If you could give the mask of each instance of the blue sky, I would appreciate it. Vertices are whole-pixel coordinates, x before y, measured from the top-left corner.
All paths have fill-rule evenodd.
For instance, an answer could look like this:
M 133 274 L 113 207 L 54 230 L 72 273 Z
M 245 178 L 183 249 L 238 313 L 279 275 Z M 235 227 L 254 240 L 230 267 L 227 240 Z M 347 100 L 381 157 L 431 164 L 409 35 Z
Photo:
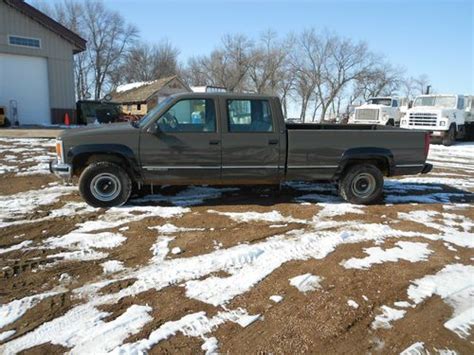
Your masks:
M 149 0 L 105 0 L 106 4 L 118 11 L 139 28 L 142 38 L 151 43 L 167 38 L 181 50 L 180 60 L 185 62 L 189 56 L 208 53 L 220 40 L 223 34 L 239 32 L 255 38 L 263 31 L 272 29 L 283 35 L 293 31 L 297 32 L 307 28 L 326 29 L 356 40 L 366 41 L 371 49 L 377 53 L 383 54 L 394 64 L 406 68 L 408 74 L 416 76 L 425 73 L 429 76 L 436 91 L 474 94 L 474 0 L 423 0 L 401 1 L 388 0 L 370 1 L 299 1 L 242 0 L 238 1 L 219 0 L 179 0 L 171 1 Z

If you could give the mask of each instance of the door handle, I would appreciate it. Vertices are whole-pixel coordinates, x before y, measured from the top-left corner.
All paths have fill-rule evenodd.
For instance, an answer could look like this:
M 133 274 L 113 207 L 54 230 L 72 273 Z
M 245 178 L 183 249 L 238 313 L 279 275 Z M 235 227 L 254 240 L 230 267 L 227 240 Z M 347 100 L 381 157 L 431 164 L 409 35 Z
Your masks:
M 210 140 L 209 143 L 211 145 L 219 145 L 220 141 L 218 140 Z
M 279 139 L 270 139 L 268 142 L 269 145 L 277 145 L 279 141 L 277 140 Z

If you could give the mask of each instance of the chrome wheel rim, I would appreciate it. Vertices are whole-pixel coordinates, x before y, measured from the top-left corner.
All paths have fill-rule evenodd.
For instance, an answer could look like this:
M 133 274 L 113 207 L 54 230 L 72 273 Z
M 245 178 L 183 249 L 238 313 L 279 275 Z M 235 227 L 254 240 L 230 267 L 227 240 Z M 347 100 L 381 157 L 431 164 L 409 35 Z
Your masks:
M 361 173 L 354 178 L 352 182 L 352 190 L 355 196 L 362 198 L 366 198 L 370 196 L 374 192 L 376 188 L 376 181 L 374 177 L 370 174 L 366 173 Z
M 115 175 L 108 173 L 102 173 L 95 176 L 92 180 L 90 184 L 90 189 L 93 196 L 97 199 L 101 201 L 111 201 L 115 199 L 120 193 L 121 189 L 121 184 L 119 179 Z

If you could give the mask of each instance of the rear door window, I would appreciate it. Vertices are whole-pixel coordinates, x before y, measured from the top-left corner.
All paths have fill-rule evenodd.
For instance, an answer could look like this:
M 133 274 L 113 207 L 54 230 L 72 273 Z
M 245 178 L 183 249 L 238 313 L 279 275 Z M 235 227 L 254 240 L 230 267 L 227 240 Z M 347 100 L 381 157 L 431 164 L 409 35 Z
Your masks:
M 229 132 L 273 132 L 273 124 L 270 106 L 268 100 L 242 100 L 239 99 L 235 100 L 228 100 L 227 102 L 228 122 Z

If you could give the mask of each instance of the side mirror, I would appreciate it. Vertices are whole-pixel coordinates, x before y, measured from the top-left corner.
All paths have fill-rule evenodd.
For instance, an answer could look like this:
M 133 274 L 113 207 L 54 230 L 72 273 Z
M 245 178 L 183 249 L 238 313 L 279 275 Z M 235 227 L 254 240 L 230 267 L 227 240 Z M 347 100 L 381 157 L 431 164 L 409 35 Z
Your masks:
M 159 135 L 162 131 L 158 123 L 158 121 L 156 121 L 150 128 L 149 126 L 148 132 L 154 135 Z

